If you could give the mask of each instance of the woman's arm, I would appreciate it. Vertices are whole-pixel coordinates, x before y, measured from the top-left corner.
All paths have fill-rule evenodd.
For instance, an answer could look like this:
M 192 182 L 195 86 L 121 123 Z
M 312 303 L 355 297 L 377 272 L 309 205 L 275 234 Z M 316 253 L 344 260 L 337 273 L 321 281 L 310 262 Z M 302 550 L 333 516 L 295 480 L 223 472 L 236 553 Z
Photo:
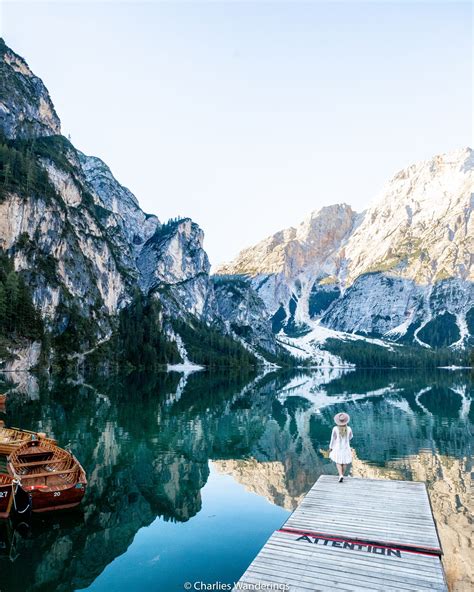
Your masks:
M 353 437 L 353 433 L 351 428 L 349 426 L 349 439 L 350 441 Z
M 336 428 L 334 427 L 332 431 L 331 438 L 329 446 L 329 448 L 331 451 L 334 447 L 336 440 Z

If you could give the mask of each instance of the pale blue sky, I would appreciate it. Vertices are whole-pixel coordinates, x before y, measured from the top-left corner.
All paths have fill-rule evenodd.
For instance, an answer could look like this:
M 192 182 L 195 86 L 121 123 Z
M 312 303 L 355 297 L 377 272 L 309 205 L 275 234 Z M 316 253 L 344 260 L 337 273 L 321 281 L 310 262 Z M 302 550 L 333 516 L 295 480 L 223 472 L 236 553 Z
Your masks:
M 76 3 L 10 2 L 2 0 L 1 29 L 6 42 L 23 57 L 48 86 L 66 133 L 80 150 L 102 157 L 118 179 L 136 194 L 143 208 L 164 220 L 177 214 L 191 216 L 206 230 L 205 246 L 214 264 L 233 257 L 237 251 L 286 226 L 294 225 L 320 206 L 343 201 L 362 211 L 394 172 L 418 159 L 472 144 L 472 5 L 468 2 L 297 2 L 82 2 Z

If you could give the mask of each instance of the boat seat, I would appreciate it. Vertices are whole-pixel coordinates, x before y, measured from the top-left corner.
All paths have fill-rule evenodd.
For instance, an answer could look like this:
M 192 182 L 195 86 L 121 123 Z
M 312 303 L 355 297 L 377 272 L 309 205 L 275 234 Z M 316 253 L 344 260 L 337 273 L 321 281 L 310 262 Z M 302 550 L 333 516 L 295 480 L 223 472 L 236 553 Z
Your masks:
M 41 461 L 25 462 L 26 463 L 21 462 L 16 465 L 19 468 L 37 466 L 53 464 L 62 463 L 66 459 L 55 459 L 51 460 L 45 460 Z
M 15 471 L 16 475 L 23 481 L 25 479 L 31 479 L 35 478 L 48 477 L 56 475 L 60 475 L 72 473 L 78 471 L 77 467 L 70 469 L 52 471 L 48 471 L 37 473 L 23 475 L 18 473 Z

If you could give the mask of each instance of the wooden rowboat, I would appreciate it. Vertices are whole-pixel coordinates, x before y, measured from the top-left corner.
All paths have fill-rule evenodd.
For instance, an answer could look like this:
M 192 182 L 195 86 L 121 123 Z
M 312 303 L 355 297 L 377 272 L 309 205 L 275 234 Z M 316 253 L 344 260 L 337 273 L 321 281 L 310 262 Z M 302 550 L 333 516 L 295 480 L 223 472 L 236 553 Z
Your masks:
M 15 428 L 6 428 L 0 426 L 0 455 L 9 455 L 18 448 L 28 442 L 34 440 L 41 438 L 46 441 L 50 442 L 52 444 L 56 444 L 55 440 L 44 438 L 45 434 L 22 430 Z
M 23 490 L 31 494 L 33 512 L 43 512 L 71 508 L 78 505 L 84 496 L 87 483 L 85 471 L 73 454 L 57 446 L 49 440 L 41 439 L 28 441 L 12 453 L 8 460 L 8 470 L 11 476 L 20 480 Z
M 4 474 L 0 474 L 0 519 L 4 519 L 8 518 L 12 502 L 12 476 Z

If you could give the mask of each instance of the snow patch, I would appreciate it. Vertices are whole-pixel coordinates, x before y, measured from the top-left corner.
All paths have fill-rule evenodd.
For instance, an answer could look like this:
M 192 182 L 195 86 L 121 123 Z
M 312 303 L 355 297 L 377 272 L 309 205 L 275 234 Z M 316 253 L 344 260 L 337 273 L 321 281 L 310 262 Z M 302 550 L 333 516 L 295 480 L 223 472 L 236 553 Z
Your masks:
M 188 354 L 183 341 L 180 335 L 171 329 L 169 329 L 167 333 L 169 338 L 175 342 L 179 353 L 181 357 L 182 361 L 181 363 L 167 365 L 167 371 L 170 372 L 170 371 L 181 372 L 187 375 L 194 372 L 200 371 L 205 369 L 205 367 L 194 363 L 189 359 Z
M 351 368 L 356 366 L 344 361 L 338 356 L 332 354 L 324 349 L 325 342 L 329 339 L 337 339 L 343 341 L 360 341 L 386 348 L 392 351 L 398 346 L 380 339 L 367 337 L 330 329 L 319 324 L 319 321 L 310 321 L 307 323 L 310 328 L 309 332 L 302 336 L 293 338 L 287 336 L 281 331 L 277 336 L 278 342 L 294 356 L 303 360 L 312 360 L 320 366 Z
M 408 317 L 399 325 L 386 332 L 383 337 L 386 337 L 398 339 L 404 336 L 408 330 L 414 319 L 415 311 L 411 310 Z
M 173 371 L 188 374 L 199 371 L 205 370 L 205 366 L 198 365 L 188 361 L 188 362 L 176 364 L 167 364 L 167 371 L 169 372 Z
M 463 348 L 467 342 L 469 335 L 470 337 L 468 328 L 465 314 L 456 314 L 456 323 L 458 327 L 460 332 L 460 336 L 459 340 L 454 343 L 452 343 L 450 347 L 454 349 Z

